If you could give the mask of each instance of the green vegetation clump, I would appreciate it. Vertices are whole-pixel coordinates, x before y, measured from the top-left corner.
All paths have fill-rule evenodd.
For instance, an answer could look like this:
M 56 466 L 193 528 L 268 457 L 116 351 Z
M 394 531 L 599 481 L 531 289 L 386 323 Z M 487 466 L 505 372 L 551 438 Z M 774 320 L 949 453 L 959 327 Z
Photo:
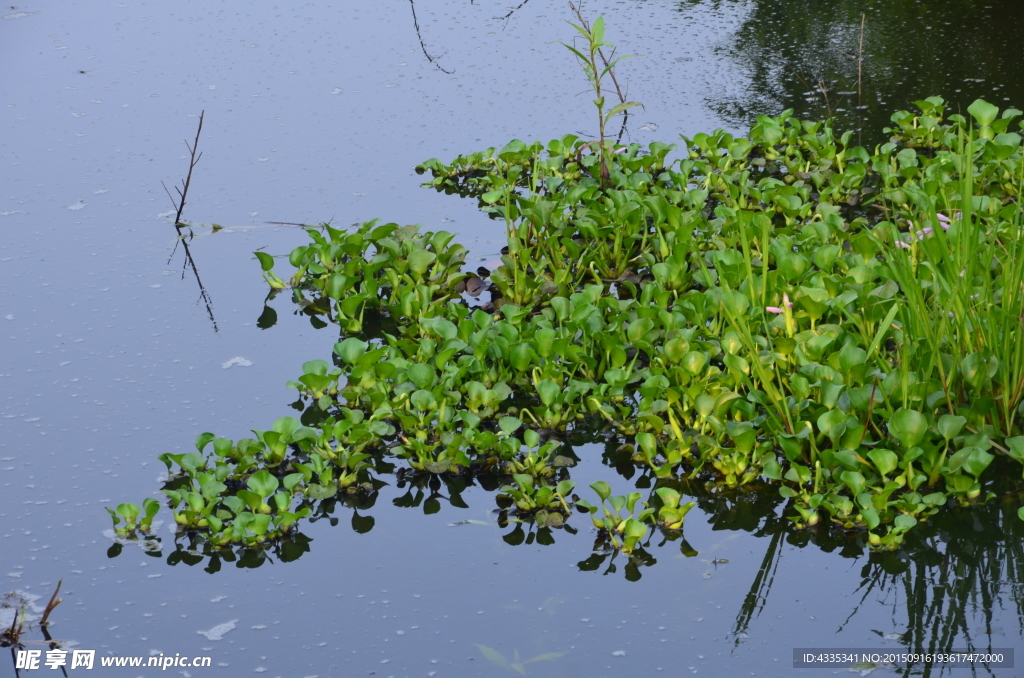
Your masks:
M 946 116 L 941 98 L 931 98 L 893 116 L 890 141 L 871 152 L 835 136 L 827 123 L 761 116 L 746 139 L 721 131 L 687 138 L 684 157 L 670 160 L 671 145 L 619 146 L 606 156 L 571 135 L 546 145 L 519 143 L 421 167 L 437 190 L 471 197 L 507 226 L 507 247 L 496 270 L 466 271 L 466 250 L 448 233 L 370 222 L 350 232 L 325 225 L 288 256 L 294 270 L 287 283 L 275 275 L 272 257 L 259 257 L 270 285 L 291 288 L 296 302 L 341 328 L 332 361 L 308 361 L 296 382 L 305 424 L 287 416 L 251 439 L 233 441 L 203 433 L 193 454 L 161 456 L 174 475 L 166 491 L 178 525 L 214 545 L 254 544 L 286 536 L 325 499 L 366 500 L 399 464 L 415 475 L 505 478 L 498 501 L 513 519 L 558 528 L 570 517 L 572 504 L 591 516 L 611 547 L 628 555 L 654 530 L 680 530 L 688 507 L 668 485 L 681 478 L 724 489 L 770 482 L 787 501 L 785 511 L 798 528 L 827 523 L 839 530 L 861 532 L 874 547 L 894 549 L 908 530 L 948 505 L 984 502 L 983 475 L 997 454 L 1023 462 L 1024 319 L 1024 221 L 1018 201 L 1024 178 L 1020 135 L 1006 130 L 1021 111 L 1002 112 L 979 100 L 971 109 L 975 125 L 959 115 Z M 594 484 L 603 512 L 573 495 L 568 473 L 575 459 L 558 454 L 560 441 L 579 432 L 620 445 L 655 482 L 650 498 L 612 496 L 606 483 Z

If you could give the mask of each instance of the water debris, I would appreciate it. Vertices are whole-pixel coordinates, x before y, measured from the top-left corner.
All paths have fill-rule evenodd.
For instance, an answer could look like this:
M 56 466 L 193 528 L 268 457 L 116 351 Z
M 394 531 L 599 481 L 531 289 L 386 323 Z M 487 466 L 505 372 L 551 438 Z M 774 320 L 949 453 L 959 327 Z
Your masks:
M 67 210 L 76 211 L 83 209 L 86 205 L 85 201 L 80 200 L 72 205 L 67 206 Z
M 204 636 L 211 641 L 220 641 L 229 632 L 235 628 L 238 621 L 239 620 L 236 619 L 217 625 L 206 631 L 197 631 L 198 634 Z
M 247 367 L 252 365 L 251 361 L 245 358 L 240 356 L 236 356 L 222 364 L 222 368 L 227 369 L 235 365 L 243 367 Z

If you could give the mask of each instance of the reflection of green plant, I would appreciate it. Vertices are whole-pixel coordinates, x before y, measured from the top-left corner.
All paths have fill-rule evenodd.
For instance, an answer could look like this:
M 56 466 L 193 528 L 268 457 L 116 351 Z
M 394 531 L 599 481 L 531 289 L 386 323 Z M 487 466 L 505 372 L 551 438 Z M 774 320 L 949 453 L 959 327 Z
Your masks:
M 532 663 L 542 661 L 550 661 L 558 659 L 563 656 L 567 652 L 553 652 L 545 653 L 523 661 L 520 657 L 518 650 L 514 650 L 513 656 L 510 662 L 502 653 L 483 645 L 477 644 L 476 646 L 484 657 L 489 661 L 501 668 L 510 670 L 524 676 L 526 675 L 526 665 Z

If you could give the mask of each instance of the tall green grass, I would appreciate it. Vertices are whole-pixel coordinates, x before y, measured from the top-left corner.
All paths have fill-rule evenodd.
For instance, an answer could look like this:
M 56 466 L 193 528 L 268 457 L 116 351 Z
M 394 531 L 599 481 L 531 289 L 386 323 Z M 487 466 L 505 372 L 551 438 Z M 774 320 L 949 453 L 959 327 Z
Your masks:
M 975 193 L 975 173 L 983 150 L 978 148 L 973 132 L 962 134 L 957 164 L 963 169 L 959 181 L 952 182 L 932 197 L 923 188 L 910 198 L 925 206 L 920 224 L 913 224 L 907 238 L 890 222 L 890 237 L 903 245 L 893 248 L 889 261 L 893 277 L 899 284 L 905 298 L 898 315 L 905 337 L 901 359 L 903 373 L 915 370 L 925 379 L 937 378 L 942 385 L 942 400 L 949 413 L 967 416 L 970 428 L 993 436 L 1010 437 L 1021 432 L 1021 405 L 1024 395 L 1024 210 L 1018 202 L 996 206 L 988 197 Z M 1017 187 L 1024 187 L 1024 170 L 1018 170 Z

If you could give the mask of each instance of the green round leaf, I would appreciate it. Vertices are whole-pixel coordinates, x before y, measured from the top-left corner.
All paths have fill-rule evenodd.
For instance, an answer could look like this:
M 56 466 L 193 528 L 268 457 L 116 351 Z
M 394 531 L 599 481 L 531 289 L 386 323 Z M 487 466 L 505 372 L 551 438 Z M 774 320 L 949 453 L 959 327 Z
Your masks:
M 274 260 L 272 256 L 264 252 L 254 252 L 261 265 L 263 271 L 269 271 L 273 269 L 274 265 Z
M 840 479 L 848 486 L 853 496 L 857 496 L 863 492 L 866 485 L 866 480 L 860 472 L 847 470 L 842 472 L 840 475 Z
M 927 432 L 927 418 L 918 411 L 900 408 L 891 417 L 888 424 L 889 432 L 901 442 L 907 449 L 917 446 L 924 438 Z
M 121 503 L 116 508 L 116 513 L 124 518 L 129 523 L 135 523 L 140 513 L 140 509 L 138 505 L 131 503 Z
M 694 376 L 700 375 L 708 361 L 708 357 L 705 353 L 696 351 L 689 351 L 682 356 L 681 363 L 682 367 L 690 374 Z
M 883 476 L 887 476 L 898 467 L 899 460 L 896 454 L 890 450 L 884 449 L 874 449 L 866 453 L 875 466 L 876 470 Z
M 947 442 L 958 435 L 967 421 L 966 417 L 954 415 L 946 414 L 940 417 L 937 424 L 937 428 Z M 1024 437 L 1021 441 L 1024 442 Z M 1024 447 L 1021 451 L 1024 452 Z
M 873 530 L 879 525 L 880 521 L 878 514 L 874 509 L 869 508 L 860 510 L 861 516 L 869 530 Z
M 524 371 L 530 368 L 534 355 L 533 349 L 529 343 L 519 343 L 513 347 L 509 355 L 509 362 L 513 368 L 519 371 Z
M 550 406 L 555 403 L 561 390 L 557 384 L 554 381 L 545 379 L 540 381 L 536 387 L 543 404 L 546 406 Z
M 424 250 L 417 250 L 409 254 L 408 258 L 410 269 L 415 273 L 421 276 L 427 271 L 430 266 L 437 258 L 434 253 Z
M 968 111 L 981 127 L 989 127 L 995 120 L 998 114 L 999 108 L 981 99 L 977 99 L 968 107 Z
M 597 481 L 589 486 L 598 494 L 602 501 L 607 500 L 611 494 L 611 489 L 609 484 L 604 481 Z
M 312 360 L 302 364 L 303 373 L 306 374 L 326 375 L 330 368 L 330 364 L 323 360 Z
M 522 425 L 522 421 L 515 417 L 507 416 L 501 418 L 499 421 L 499 428 L 505 433 L 510 435 L 519 429 Z
M 410 402 L 415 409 L 424 412 L 433 409 L 436 405 L 436 400 L 433 394 L 429 391 L 421 389 L 414 392 L 410 397 Z
M 911 515 L 901 514 L 895 518 L 894 525 L 897 530 L 905 531 L 910 529 L 917 525 L 917 519 Z
M 436 378 L 435 369 L 430 365 L 421 363 L 410 366 L 407 372 L 408 379 L 421 389 L 427 389 L 434 385 Z
M 370 344 L 353 337 L 350 337 L 342 342 L 336 343 L 334 349 L 334 353 L 341 357 L 347 364 L 354 364 L 365 352 Z
M 738 317 L 744 315 L 749 306 L 749 299 L 743 293 L 733 290 L 722 292 L 722 304 L 726 312 L 733 317 Z
M 630 324 L 627 330 L 627 337 L 630 342 L 635 343 L 645 338 L 650 333 L 654 326 L 653 320 L 649 318 L 642 318 Z
M 278 490 L 279 482 L 277 478 L 264 469 L 253 474 L 247 481 L 247 486 L 254 492 L 262 497 L 268 497 Z

